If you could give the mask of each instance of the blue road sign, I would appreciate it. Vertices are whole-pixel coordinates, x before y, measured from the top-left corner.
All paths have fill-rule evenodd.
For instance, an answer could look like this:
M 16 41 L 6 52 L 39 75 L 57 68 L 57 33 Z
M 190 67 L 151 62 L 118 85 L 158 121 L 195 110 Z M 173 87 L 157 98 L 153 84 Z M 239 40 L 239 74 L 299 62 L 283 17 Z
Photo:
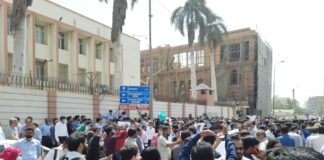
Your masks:
M 144 86 L 120 86 L 120 104 L 135 104 L 148 105 L 150 102 L 150 94 L 151 92 L 150 87 Z

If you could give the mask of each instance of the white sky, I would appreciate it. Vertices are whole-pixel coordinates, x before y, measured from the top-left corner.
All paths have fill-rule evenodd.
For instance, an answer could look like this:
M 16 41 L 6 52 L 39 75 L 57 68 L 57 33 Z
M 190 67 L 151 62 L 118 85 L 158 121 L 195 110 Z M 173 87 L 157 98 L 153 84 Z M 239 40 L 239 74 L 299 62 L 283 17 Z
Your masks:
M 323 9 L 324 1 L 320 0 L 206 0 L 208 6 L 217 14 L 223 18 L 228 30 L 234 30 L 249 27 L 258 31 L 264 39 L 268 41 L 272 47 L 274 56 L 273 63 L 283 60 L 287 62 L 277 65 L 276 74 L 276 95 L 284 97 L 292 97 L 292 89 L 296 87 L 296 97 L 302 106 L 309 96 L 318 96 L 323 95 L 324 89 L 324 53 L 321 47 L 323 44 L 324 32 Z M 152 25 L 152 36 L 153 48 L 160 45 L 170 44 L 172 46 L 187 43 L 187 38 L 180 35 L 170 23 L 171 12 L 176 8 L 184 4 L 186 0 L 152 0 L 152 12 L 153 16 Z M 50 0 L 73 10 L 107 25 L 111 26 L 113 0 L 110 0 L 108 4 L 99 3 L 99 0 Z M 148 0 L 139 0 L 133 10 L 129 10 L 127 14 L 126 23 L 124 27 L 124 32 L 130 35 L 144 35 L 136 37 L 141 40 L 141 49 L 148 48 L 148 34 Z

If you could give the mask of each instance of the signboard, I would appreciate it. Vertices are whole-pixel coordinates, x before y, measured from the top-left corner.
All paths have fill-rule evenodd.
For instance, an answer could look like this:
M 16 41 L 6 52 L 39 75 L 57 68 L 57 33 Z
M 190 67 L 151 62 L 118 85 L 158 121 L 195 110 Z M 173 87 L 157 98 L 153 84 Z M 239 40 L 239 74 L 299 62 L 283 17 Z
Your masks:
M 150 87 L 146 86 L 120 86 L 120 104 L 122 107 L 122 108 L 126 109 L 126 108 L 134 110 L 146 110 L 148 107 L 150 103 L 150 97 L 151 91 Z

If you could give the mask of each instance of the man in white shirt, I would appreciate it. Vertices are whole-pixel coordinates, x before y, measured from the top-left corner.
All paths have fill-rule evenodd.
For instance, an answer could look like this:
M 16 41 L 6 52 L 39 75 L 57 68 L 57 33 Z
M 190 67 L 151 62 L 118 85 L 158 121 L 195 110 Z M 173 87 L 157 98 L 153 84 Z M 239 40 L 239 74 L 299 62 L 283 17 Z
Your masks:
M 151 141 L 153 137 L 155 134 L 155 128 L 152 127 L 152 122 L 149 122 L 146 132 L 147 137 L 148 141 L 148 145 L 150 146 L 151 145 Z
M 60 120 L 55 126 L 55 137 L 56 141 L 60 143 L 61 145 L 65 140 L 68 136 L 69 136 L 67 128 L 67 123 L 66 118 L 65 116 L 61 116 L 60 119 Z
M 160 133 L 161 135 L 158 140 L 157 147 L 158 150 L 160 154 L 161 158 L 160 160 L 169 160 L 171 153 L 171 149 L 176 145 L 182 142 L 180 138 L 176 141 L 172 143 L 170 143 L 167 139 L 171 131 L 171 128 L 168 126 L 163 126 L 162 129 L 162 133 Z
M 291 132 L 288 133 L 289 136 L 295 140 L 295 147 L 303 147 L 303 143 L 302 136 L 298 134 L 298 127 L 296 126 L 292 126 L 291 128 Z
M 259 130 L 256 132 L 256 136 L 259 141 L 260 141 L 259 145 L 259 149 L 265 151 L 266 151 L 266 147 L 268 143 L 268 142 L 265 132 L 263 130 Z
M 309 147 L 314 149 L 315 151 L 320 152 L 321 148 L 324 144 L 324 127 L 320 127 L 318 128 L 319 134 L 309 136 L 306 141 L 306 147 Z
M 265 133 L 266 133 L 267 138 L 274 140 L 275 140 L 275 137 L 273 133 L 274 127 L 272 124 L 268 126 L 268 128 Z
M 5 140 L 5 134 L 3 128 L 1 126 L 1 121 L 0 124 L 0 140 Z
M 137 132 L 138 136 L 143 144 L 144 144 L 144 147 L 147 147 L 148 141 L 148 139 L 145 131 L 139 128 L 138 127 Z

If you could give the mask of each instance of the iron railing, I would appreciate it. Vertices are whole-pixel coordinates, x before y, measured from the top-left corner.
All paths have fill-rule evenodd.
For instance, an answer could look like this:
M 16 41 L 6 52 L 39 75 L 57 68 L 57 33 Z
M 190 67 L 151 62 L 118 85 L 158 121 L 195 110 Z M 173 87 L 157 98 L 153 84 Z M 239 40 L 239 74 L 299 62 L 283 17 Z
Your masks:
M 58 91 L 69 92 L 85 94 L 112 94 L 113 90 L 109 87 L 106 85 L 97 84 L 93 85 L 89 84 L 84 84 L 76 83 L 72 82 L 60 81 L 56 78 L 42 78 L 36 78 L 28 75 L 20 76 L 2 73 L 0 73 L 0 85 L 5 86 L 10 86 L 18 88 L 27 88 L 31 89 L 48 90 Z

